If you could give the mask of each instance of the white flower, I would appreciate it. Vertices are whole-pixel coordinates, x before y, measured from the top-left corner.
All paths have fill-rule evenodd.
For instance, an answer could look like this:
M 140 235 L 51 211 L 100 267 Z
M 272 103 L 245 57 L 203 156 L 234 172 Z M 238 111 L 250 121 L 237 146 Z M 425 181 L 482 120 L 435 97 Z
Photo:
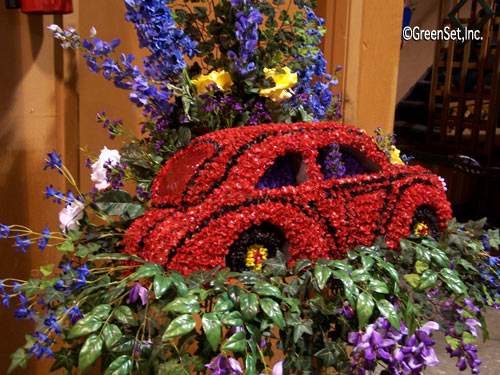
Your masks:
M 446 182 L 444 178 L 440 176 L 438 176 L 438 178 L 441 182 L 443 186 L 444 191 L 445 191 L 449 190 L 447 188 Z
M 75 199 L 72 203 L 67 203 L 66 207 L 63 208 L 59 213 L 60 228 L 65 234 L 69 230 L 79 230 L 79 225 L 78 221 L 83 218 L 84 211 L 84 207 L 83 203 Z
M 117 166 L 120 161 L 120 155 L 118 150 L 110 150 L 105 146 L 101 151 L 98 160 L 91 165 L 92 170 L 91 179 L 92 181 L 96 182 L 95 187 L 99 192 L 103 191 L 111 185 L 106 178 L 106 171 L 105 164 L 111 166 Z

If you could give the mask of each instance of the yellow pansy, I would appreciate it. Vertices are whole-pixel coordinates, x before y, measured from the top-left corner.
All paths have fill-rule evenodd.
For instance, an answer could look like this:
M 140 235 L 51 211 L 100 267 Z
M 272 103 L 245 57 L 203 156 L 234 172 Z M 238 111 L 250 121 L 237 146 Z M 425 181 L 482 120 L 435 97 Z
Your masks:
M 428 227 L 425 223 L 421 222 L 419 222 L 415 227 L 414 232 L 413 234 L 417 236 L 426 236 L 428 233 Z
M 266 248 L 262 245 L 258 244 L 253 244 L 247 248 L 247 253 L 245 259 L 245 265 L 249 268 L 253 269 L 255 271 L 259 271 L 262 267 L 262 261 L 267 259 L 268 252 Z
M 223 70 L 219 72 L 217 71 L 213 71 L 207 75 L 201 75 L 191 81 L 196 88 L 199 95 L 200 94 L 207 92 L 207 86 L 213 83 L 217 85 L 220 90 L 224 91 L 228 89 L 233 83 L 229 73 Z
M 272 78 L 275 83 L 275 86 L 270 88 L 263 88 L 259 91 L 261 96 L 267 97 L 276 102 L 280 102 L 290 98 L 293 93 L 287 90 L 294 86 L 297 82 L 297 73 L 292 73 L 289 67 L 285 67 L 281 69 L 285 72 L 281 73 L 276 71 L 276 69 L 270 69 L 264 68 L 264 71 L 266 78 Z
M 400 155 L 400 150 L 398 149 L 393 145 L 389 151 L 390 157 L 390 161 L 392 164 L 396 164 L 405 165 L 405 163 L 401 160 Z

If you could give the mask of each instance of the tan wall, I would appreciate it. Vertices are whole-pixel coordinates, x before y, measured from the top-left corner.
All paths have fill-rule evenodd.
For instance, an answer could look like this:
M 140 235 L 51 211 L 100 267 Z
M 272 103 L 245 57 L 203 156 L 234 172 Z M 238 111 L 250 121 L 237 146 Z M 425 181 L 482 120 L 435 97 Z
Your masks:
M 107 40 L 119 37 L 123 40 L 118 50 L 140 54 L 133 27 L 123 20 L 124 7 L 121 0 L 74 0 L 75 14 L 68 16 L 23 15 L 17 10 L 7 10 L 0 4 L 0 30 L 2 41 L 0 65 L 0 149 L 3 155 L 0 168 L 0 223 L 17 223 L 41 230 L 46 222 L 53 231 L 58 227 L 57 214 L 60 208 L 49 201 L 41 199 L 44 188 L 51 184 L 62 189 L 67 188 L 61 177 L 52 171 L 43 173 L 43 161 L 47 152 L 56 149 L 62 154 L 65 162 L 79 180 L 83 191 L 88 191 L 92 185 L 88 171 L 83 165 L 84 157 L 77 147 L 86 147 L 97 154 L 104 144 L 110 147 L 119 147 L 118 141 L 111 142 L 95 120 L 97 111 L 106 110 L 113 119 L 122 118 L 129 129 L 138 132 L 140 113 L 127 97 L 127 92 L 116 88 L 100 76 L 89 72 L 84 61 L 71 52 L 63 52 L 45 28 L 53 22 L 74 25 L 85 37 L 92 24 L 96 27 L 100 38 Z M 325 52 L 331 72 L 339 64 L 344 65 L 343 78 L 339 87 L 344 90 L 348 102 L 345 108 L 346 121 L 367 128 L 384 125 L 389 129 L 392 125 L 397 57 L 393 50 L 399 39 L 400 12 L 388 4 L 400 0 L 374 1 L 347 0 L 343 1 L 320 0 L 321 12 L 331 29 L 325 38 Z M 0 244 L 2 259 L 0 266 L 0 278 L 15 277 L 23 279 L 39 275 L 37 270 L 41 264 L 58 262 L 54 252 L 48 249 L 41 256 L 35 246 L 28 255 L 16 254 L 10 242 L 3 240 Z M 28 322 L 15 321 L 10 310 L 0 306 L 2 340 L 0 342 L 0 373 L 5 373 L 10 361 L 9 355 L 25 342 L 21 332 L 29 332 L 34 327 Z M 15 374 L 46 375 L 49 364 L 31 361 L 28 370 L 18 370 Z
M 61 96 L 61 81 L 56 80 L 57 75 L 62 74 L 63 66 L 60 52 L 46 29 L 54 21 L 54 17 L 21 15 L 17 10 L 6 10 L 2 2 L 0 9 L 0 30 L 2 49 L 0 63 L 0 148 L 2 156 L 0 167 L 0 222 L 26 224 L 36 230 L 42 230 L 45 223 L 54 229 L 57 224 L 57 214 L 59 207 L 46 200 L 42 200 L 42 192 L 45 186 L 52 184 L 65 188 L 61 177 L 56 172 L 42 172 L 46 153 L 55 148 L 64 154 L 65 148 L 62 108 L 71 95 L 66 98 Z M 35 247 L 29 254 L 16 254 L 11 242 L 1 240 L 0 247 L 2 258 L 0 265 L 1 279 L 12 277 L 24 279 L 38 275 L 37 269 L 43 264 L 57 262 L 57 257 L 54 252 L 46 251 L 42 256 Z M 34 328 L 32 323 L 15 321 L 11 311 L 2 306 L 0 312 L 2 339 L 0 343 L 0 373 L 6 373 L 10 354 L 24 343 L 23 331 Z M 47 364 L 38 364 L 32 363 L 28 370 L 20 370 L 15 374 L 41 374 L 47 372 Z M 16 307 L 17 301 L 12 300 L 11 304 Z M 54 63 L 59 57 L 59 64 Z
M 345 97 L 346 103 L 344 107 L 345 122 L 357 125 L 371 133 L 376 127 L 381 126 L 385 132 L 391 132 L 393 128 L 395 101 L 395 95 L 397 84 L 397 70 L 399 58 L 399 49 L 403 7 L 403 0 L 349 0 L 349 17 L 347 51 L 347 62 L 345 70 Z

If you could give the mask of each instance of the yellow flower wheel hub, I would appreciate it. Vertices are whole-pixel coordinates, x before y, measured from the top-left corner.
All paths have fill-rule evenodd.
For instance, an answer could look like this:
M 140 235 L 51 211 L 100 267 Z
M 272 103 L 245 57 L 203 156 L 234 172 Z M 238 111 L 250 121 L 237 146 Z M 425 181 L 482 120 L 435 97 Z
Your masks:
M 414 235 L 419 236 L 424 236 L 428 235 L 428 225 L 423 222 L 418 222 L 415 226 L 414 231 Z
M 245 265 L 249 268 L 253 269 L 255 271 L 259 271 L 262 267 L 262 262 L 267 259 L 268 254 L 268 250 L 263 245 L 257 244 L 253 244 L 247 248 L 247 251 L 245 259 Z

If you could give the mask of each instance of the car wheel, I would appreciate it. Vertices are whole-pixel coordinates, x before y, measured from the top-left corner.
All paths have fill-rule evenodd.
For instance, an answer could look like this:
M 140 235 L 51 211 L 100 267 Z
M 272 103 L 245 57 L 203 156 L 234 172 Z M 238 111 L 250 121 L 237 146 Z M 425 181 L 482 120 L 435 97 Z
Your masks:
M 418 207 L 415 211 L 410 227 L 410 231 L 412 235 L 421 236 L 430 236 L 437 239 L 440 235 L 440 230 L 438 221 L 437 216 L 435 210 L 431 207 L 427 205 L 423 205 Z
M 226 257 L 226 266 L 233 271 L 261 270 L 263 260 L 275 257 L 277 251 L 283 251 L 286 243 L 286 239 L 281 229 L 278 227 L 269 223 L 263 223 L 258 226 L 254 225 L 240 234 L 233 244 L 229 247 L 229 251 Z

